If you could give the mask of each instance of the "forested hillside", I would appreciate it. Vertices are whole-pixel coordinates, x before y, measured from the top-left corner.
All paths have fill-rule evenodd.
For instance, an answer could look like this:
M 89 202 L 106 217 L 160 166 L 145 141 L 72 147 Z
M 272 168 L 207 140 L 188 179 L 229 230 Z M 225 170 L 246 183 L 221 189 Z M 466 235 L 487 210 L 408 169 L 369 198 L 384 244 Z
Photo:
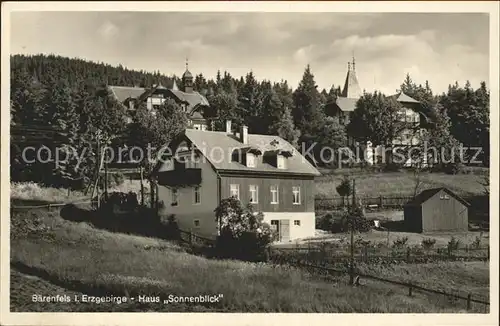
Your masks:
M 167 102 L 161 110 L 160 118 L 151 120 L 144 114 L 139 114 L 132 125 L 126 126 L 123 122 L 125 109 L 107 93 L 105 85 L 149 87 L 159 83 L 167 87 L 171 86 L 173 77 L 154 72 L 136 71 L 94 62 L 51 55 L 38 55 L 32 56 L 16 55 L 11 57 L 11 123 L 13 136 L 11 150 L 12 180 L 28 180 L 55 185 L 76 185 L 71 180 L 80 180 L 78 188 L 85 184 L 95 172 L 95 163 L 97 140 L 125 139 L 143 145 L 148 142 L 167 142 L 176 131 L 182 129 L 183 119 L 175 103 Z M 244 123 L 248 125 L 250 133 L 278 134 L 293 143 L 318 143 L 317 149 L 327 146 L 334 149 L 343 146 L 348 132 L 356 139 L 364 139 L 366 130 L 342 125 L 335 119 L 326 116 L 324 108 L 340 94 L 340 87 L 334 85 L 328 90 L 318 90 L 313 74 L 308 65 L 296 90 L 292 90 L 286 80 L 276 81 L 259 80 L 252 72 L 240 77 L 231 76 L 228 72 L 214 71 L 215 79 L 208 79 L 200 74 L 195 76 L 195 89 L 206 95 L 216 116 L 213 122 L 216 128 L 222 128 L 226 119 L 230 118 L 237 124 Z M 422 102 L 430 122 L 428 128 L 433 139 L 445 146 L 458 142 L 468 146 L 479 146 L 489 149 L 489 90 L 484 82 L 476 90 L 468 83 L 462 86 L 451 80 L 448 92 L 444 94 L 436 94 L 425 80 L 423 86 L 415 83 L 408 74 L 399 88 L 408 95 Z M 76 150 L 83 159 L 78 166 L 76 160 L 70 160 L 62 166 L 54 166 L 53 161 L 28 163 L 22 160 L 22 149 L 28 144 L 42 145 L 52 148 L 65 146 Z M 387 115 L 373 114 L 359 114 L 374 121 L 363 121 L 364 125 L 390 126 Z M 367 109 L 371 110 L 386 110 L 391 104 L 384 94 L 364 94 L 362 99 L 379 98 L 378 105 Z M 336 76 L 336 81 L 342 82 L 345 76 Z M 181 79 L 176 79 L 177 84 L 182 87 Z M 368 108 L 358 107 L 357 112 Z

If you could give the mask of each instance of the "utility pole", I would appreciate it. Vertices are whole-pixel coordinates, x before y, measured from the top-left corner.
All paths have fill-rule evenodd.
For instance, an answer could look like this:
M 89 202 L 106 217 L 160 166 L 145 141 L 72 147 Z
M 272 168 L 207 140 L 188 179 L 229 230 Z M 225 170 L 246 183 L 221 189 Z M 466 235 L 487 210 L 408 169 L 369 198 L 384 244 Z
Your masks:
M 108 183 L 107 158 L 107 154 L 106 147 L 105 147 L 103 152 L 104 168 L 104 196 L 106 203 L 108 199 Z
M 100 207 L 99 185 L 100 174 L 101 170 L 101 155 L 100 150 L 101 152 L 100 139 L 100 133 L 98 133 L 97 142 L 97 166 L 98 164 L 97 173 L 96 185 L 97 197 L 97 209 L 101 208 Z
M 355 181 L 353 178 L 352 206 L 350 212 L 351 215 L 349 216 L 350 222 L 350 263 L 349 270 L 350 280 L 350 284 L 353 285 L 354 283 L 354 225 L 353 221 L 354 217 L 353 215 L 356 208 Z

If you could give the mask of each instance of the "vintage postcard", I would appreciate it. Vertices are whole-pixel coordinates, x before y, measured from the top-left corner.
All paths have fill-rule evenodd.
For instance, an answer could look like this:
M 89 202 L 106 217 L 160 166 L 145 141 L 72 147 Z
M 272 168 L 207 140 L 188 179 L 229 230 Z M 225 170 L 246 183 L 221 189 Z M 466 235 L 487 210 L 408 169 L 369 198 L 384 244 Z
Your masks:
M 222 2 L 62 2 L 2 3 L 2 189 L 1 323 L 7 325 L 153 324 L 164 325 L 257 325 L 357 323 L 439 325 L 495 325 L 498 312 L 498 2 Z

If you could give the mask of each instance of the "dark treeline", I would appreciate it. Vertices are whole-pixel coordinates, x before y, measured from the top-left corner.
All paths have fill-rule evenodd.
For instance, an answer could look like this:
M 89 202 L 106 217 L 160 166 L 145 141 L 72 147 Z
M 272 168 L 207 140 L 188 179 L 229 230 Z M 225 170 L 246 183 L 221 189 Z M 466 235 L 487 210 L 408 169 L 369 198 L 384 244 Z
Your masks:
M 51 55 L 13 55 L 11 59 L 11 123 L 13 135 L 11 149 L 11 175 L 13 181 L 33 181 L 58 186 L 84 187 L 96 172 L 96 154 L 98 141 L 118 144 L 124 141 L 131 144 L 143 146 L 149 142 L 161 146 L 186 125 L 186 118 L 175 103 L 171 101 L 166 102 L 155 119 L 148 115 L 144 106 L 139 108 L 132 124 L 124 124 L 125 110 L 106 90 L 105 85 L 150 87 L 159 83 L 170 88 L 174 78 L 181 88 L 183 82 L 177 77 L 171 77 L 155 72 L 135 71 L 122 67 Z M 380 114 L 376 112 L 388 112 L 397 106 L 385 95 L 377 93 L 371 94 L 365 93 L 358 104 L 352 123 L 346 126 L 325 113 L 325 109 L 340 93 L 340 87 L 334 85 L 328 90 L 319 90 L 308 65 L 297 88 L 293 90 L 286 81 L 274 82 L 259 79 L 251 72 L 237 79 L 227 72 L 217 71 L 215 79 L 208 79 L 201 74 L 195 75 L 195 89 L 206 96 L 211 104 L 214 128 L 223 129 L 226 119 L 232 119 L 236 125 L 247 124 L 251 133 L 278 134 L 295 145 L 317 143 L 317 149 L 327 146 L 334 149 L 344 146 L 348 134 L 359 141 L 369 138 L 370 126 L 393 127 L 389 114 Z M 484 81 L 476 90 L 467 82 L 463 87 L 454 82 L 445 94 L 435 94 L 427 81 L 423 86 L 415 83 L 408 74 L 399 89 L 423 103 L 422 111 L 427 117 L 428 137 L 438 144 L 450 146 L 456 142 L 462 143 L 466 146 L 479 146 L 489 150 L 489 92 Z M 22 149 L 29 144 L 51 148 L 62 147 L 74 149 L 82 158 L 78 164 L 76 157 L 56 166 L 51 162 L 42 164 L 38 162 L 26 163 L 21 158 Z M 379 143 L 384 143 L 386 137 L 396 135 L 386 132 L 380 134 Z M 345 76 L 338 76 L 337 80 L 342 81 Z

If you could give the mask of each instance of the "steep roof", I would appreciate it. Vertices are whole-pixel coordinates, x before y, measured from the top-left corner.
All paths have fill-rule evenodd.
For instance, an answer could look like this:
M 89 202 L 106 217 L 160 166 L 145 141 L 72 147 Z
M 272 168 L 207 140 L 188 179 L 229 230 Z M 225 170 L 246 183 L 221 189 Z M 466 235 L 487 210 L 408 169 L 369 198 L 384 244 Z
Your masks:
M 145 88 L 139 87 L 135 87 L 113 86 L 108 86 L 108 88 L 116 98 L 118 101 L 123 102 L 129 98 L 139 98 L 146 90 Z
M 213 165 L 215 169 L 223 171 L 260 172 L 287 174 L 296 174 L 316 176 L 321 174 L 307 160 L 307 159 L 294 149 L 292 145 L 285 140 L 278 136 L 270 135 L 248 134 L 248 143 L 244 144 L 234 135 L 218 131 L 204 131 L 192 129 L 186 129 L 184 133 L 191 143 L 203 153 L 210 153 L 211 148 L 221 148 L 213 154 L 217 157 L 206 156 L 206 159 Z M 253 169 L 230 159 L 228 153 L 236 149 L 247 149 L 249 146 L 260 149 L 264 153 L 267 151 L 280 150 L 294 153 L 287 160 L 287 169 L 279 170 L 275 167 L 267 163 L 262 162 Z M 223 152 L 223 158 L 219 157 L 221 152 Z
M 411 201 L 406 204 L 406 206 L 419 206 L 431 198 L 442 190 L 459 201 L 466 206 L 469 206 L 470 204 L 462 198 L 447 188 L 443 187 L 440 187 L 436 188 L 426 189 L 419 194 Z
M 180 100 L 187 103 L 189 107 L 189 109 L 193 109 L 193 108 L 198 105 L 202 105 L 209 106 L 210 105 L 208 101 L 204 96 L 194 90 L 192 93 L 188 93 L 178 90 L 171 89 L 170 91 Z
M 355 110 L 358 99 L 356 98 L 337 97 L 336 102 L 337 106 L 343 111 L 346 112 L 350 112 Z
M 357 99 L 361 97 L 362 93 L 355 71 L 354 61 L 351 69 L 351 64 L 349 64 L 346 78 L 344 86 L 342 93 L 341 92 L 342 97 L 348 98 L 352 98 Z

